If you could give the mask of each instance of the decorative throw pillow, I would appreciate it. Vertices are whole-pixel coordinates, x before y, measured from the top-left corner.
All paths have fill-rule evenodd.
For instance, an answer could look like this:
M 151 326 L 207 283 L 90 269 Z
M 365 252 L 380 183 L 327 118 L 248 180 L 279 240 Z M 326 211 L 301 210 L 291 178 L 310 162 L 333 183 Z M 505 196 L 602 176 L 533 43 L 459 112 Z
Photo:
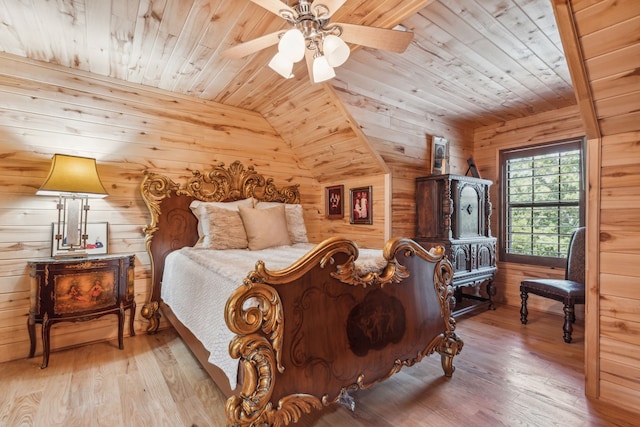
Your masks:
M 301 204 L 286 204 L 275 202 L 258 202 L 254 205 L 256 209 L 266 209 L 281 205 L 285 205 L 285 213 L 289 235 L 290 239 L 292 243 L 307 243 L 309 242 L 306 228 L 303 216 L 303 210 Z
M 209 202 L 193 201 L 190 206 L 192 211 L 198 220 L 198 227 L 199 239 L 194 247 L 217 249 L 242 249 L 247 247 L 248 243 L 243 224 L 238 212 L 238 206 L 253 207 L 253 199 L 249 198 L 232 202 Z
M 231 210 L 209 205 L 203 208 L 207 213 L 207 221 L 205 228 L 207 231 L 203 239 L 201 247 L 211 249 L 243 249 L 248 247 L 248 242 L 246 233 L 240 216 L 238 210 Z
M 258 250 L 276 246 L 291 245 L 291 241 L 288 232 L 284 206 L 282 205 L 266 209 L 254 209 L 240 206 L 239 211 L 248 239 L 248 246 L 250 250 Z

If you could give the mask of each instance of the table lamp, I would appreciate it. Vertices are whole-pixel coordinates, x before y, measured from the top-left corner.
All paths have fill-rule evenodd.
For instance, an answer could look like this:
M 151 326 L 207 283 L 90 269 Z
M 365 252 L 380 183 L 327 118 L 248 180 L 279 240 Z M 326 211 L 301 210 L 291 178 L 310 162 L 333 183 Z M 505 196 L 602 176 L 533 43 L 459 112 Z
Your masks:
M 87 218 L 90 207 L 88 203 L 88 198 L 106 198 L 107 193 L 98 175 L 95 159 L 61 154 L 54 154 L 49 174 L 45 181 L 36 193 L 37 195 L 58 196 L 58 221 L 54 232 L 56 253 L 55 258 L 72 257 L 87 257 L 86 246 L 88 237 L 87 230 Z

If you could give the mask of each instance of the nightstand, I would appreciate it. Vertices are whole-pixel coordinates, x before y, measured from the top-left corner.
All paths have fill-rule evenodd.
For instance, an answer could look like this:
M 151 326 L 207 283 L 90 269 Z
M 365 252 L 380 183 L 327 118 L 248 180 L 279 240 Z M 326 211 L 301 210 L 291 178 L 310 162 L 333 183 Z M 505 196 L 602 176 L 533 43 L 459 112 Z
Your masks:
M 42 324 L 43 359 L 41 368 L 47 368 L 50 350 L 50 330 L 52 325 L 59 322 L 74 322 L 91 320 L 109 314 L 118 314 L 118 334 L 119 348 L 124 349 L 123 335 L 126 310 L 130 310 L 129 328 L 131 337 L 135 335 L 134 326 L 135 307 L 134 292 L 134 255 L 103 255 L 84 258 L 62 259 L 38 259 L 29 261 L 31 282 L 30 307 L 28 322 L 28 330 L 30 338 L 30 357 L 34 356 L 36 344 L 35 325 Z

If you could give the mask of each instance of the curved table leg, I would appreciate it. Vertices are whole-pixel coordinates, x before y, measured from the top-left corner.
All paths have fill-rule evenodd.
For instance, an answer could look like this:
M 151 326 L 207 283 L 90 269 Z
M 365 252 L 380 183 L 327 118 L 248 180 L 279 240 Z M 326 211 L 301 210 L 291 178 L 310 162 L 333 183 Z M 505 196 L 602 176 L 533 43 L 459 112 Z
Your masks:
M 43 354 L 43 359 L 41 367 L 41 369 L 45 369 L 48 365 L 50 349 L 50 332 L 51 324 L 47 318 L 44 318 L 42 325 L 42 332 Z
M 35 329 L 35 322 L 30 316 L 27 323 L 27 324 L 30 341 L 30 345 L 29 358 L 33 357 L 35 353 L 36 344 Z
M 130 317 L 129 322 L 130 336 L 135 336 L 134 324 L 134 320 L 136 311 L 136 305 L 135 301 L 131 303 L 130 312 Z

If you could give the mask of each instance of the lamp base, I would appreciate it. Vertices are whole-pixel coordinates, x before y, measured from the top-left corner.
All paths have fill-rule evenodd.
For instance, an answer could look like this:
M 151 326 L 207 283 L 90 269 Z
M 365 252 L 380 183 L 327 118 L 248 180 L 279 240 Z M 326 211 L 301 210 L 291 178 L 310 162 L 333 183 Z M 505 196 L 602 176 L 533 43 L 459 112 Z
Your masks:
M 59 259 L 80 258 L 88 258 L 88 254 L 86 251 L 80 250 L 72 250 L 74 251 L 61 252 L 55 253 L 57 254 L 52 257 L 55 259 Z

